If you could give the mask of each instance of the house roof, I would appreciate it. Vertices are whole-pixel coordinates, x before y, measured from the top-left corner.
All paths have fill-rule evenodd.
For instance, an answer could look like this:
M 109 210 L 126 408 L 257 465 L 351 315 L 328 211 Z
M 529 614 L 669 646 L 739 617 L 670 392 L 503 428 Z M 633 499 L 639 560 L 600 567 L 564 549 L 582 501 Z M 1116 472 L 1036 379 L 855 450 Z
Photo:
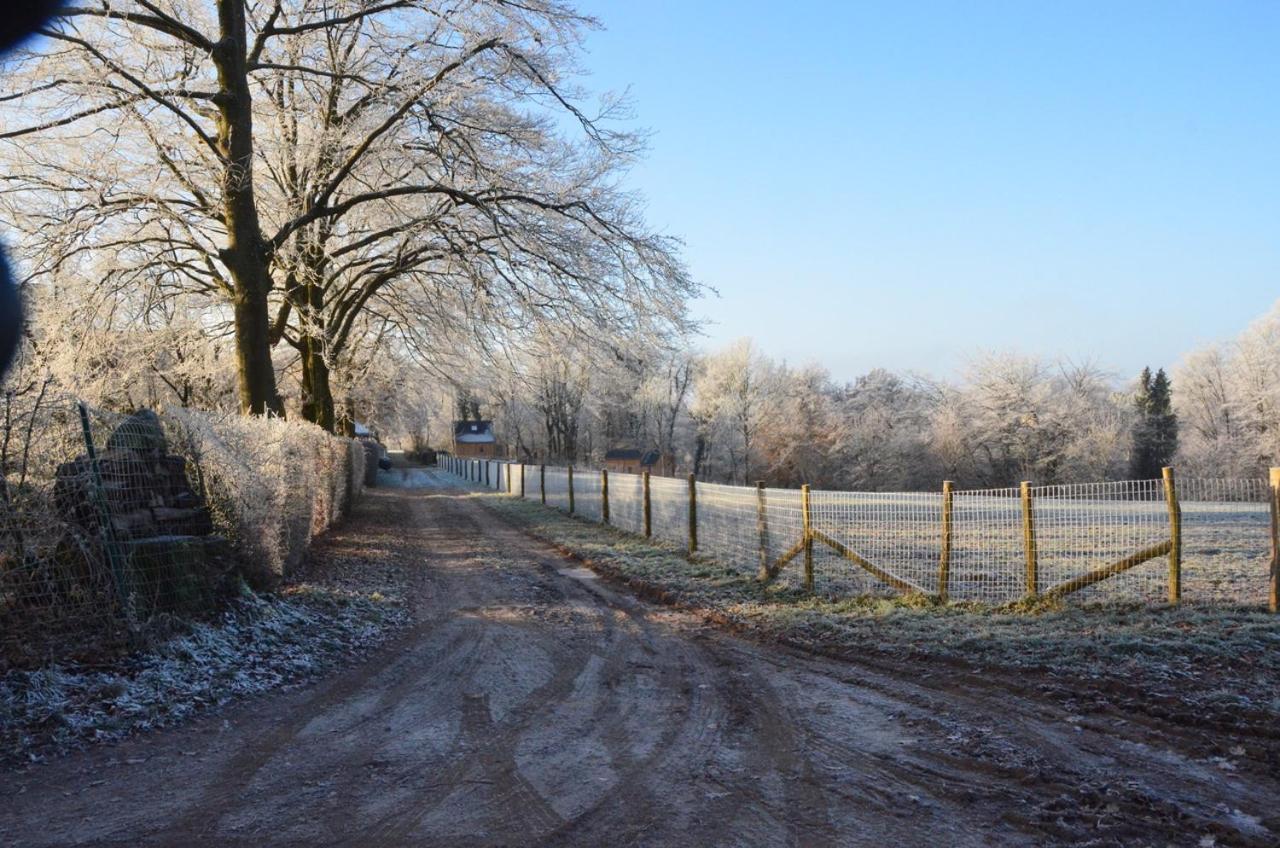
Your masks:
M 605 455 L 605 461 L 638 461 L 641 466 L 652 466 L 658 463 L 660 456 L 657 450 L 644 451 L 632 448 L 608 450 Z
M 456 443 L 492 443 L 496 441 L 492 428 L 492 421 L 483 420 L 479 421 L 454 421 L 454 438 Z

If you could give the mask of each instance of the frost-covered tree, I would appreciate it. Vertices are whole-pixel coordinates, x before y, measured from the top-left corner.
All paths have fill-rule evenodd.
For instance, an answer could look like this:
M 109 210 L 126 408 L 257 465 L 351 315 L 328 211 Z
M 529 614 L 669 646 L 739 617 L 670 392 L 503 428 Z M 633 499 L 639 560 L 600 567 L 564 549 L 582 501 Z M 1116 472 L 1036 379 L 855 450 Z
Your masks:
M 1112 389 L 1106 375 L 1089 366 L 1051 365 L 1029 357 L 987 354 L 973 362 L 958 386 L 940 386 L 938 405 L 932 417 L 933 443 L 945 475 L 967 485 L 1009 486 L 1025 479 L 1044 484 L 1077 480 L 1110 479 L 1122 473 L 1130 421 L 1120 396 Z
M 940 461 L 930 443 L 932 418 L 937 409 L 937 390 L 929 384 L 901 377 L 882 369 L 876 369 L 858 378 L 841 392 L 839 429 L 834 460 L 839 485 L 843 488 L 874 491 L 934 488 L 943 477 Z
M 323 0 L 253 3 L 242 0 L 70 3 L 42 51 L 19 62 L 1 149 L 8 178 L 2 213 L 23 231 L 30 281 L 57 281 L 95 267 L 111 269 L 95 280 L 108 292 L 147 287 L 155 298 L 196 295 L 233 335 L 240 404 L 246 413 L 284 410 L 270 348 L 282 340 L 296 349 L 302 414 L 331 429 L 337 422 L 329 377 L 356 343 L 398 334 L 401 347 L 426 356 L 440 350 L 442 330 L 461 321 L 481 340 L 528 332 L 541 321 L 580 328 L 684 320 L 684 299 L 696 290 L 675 257 L 673 242 L 647 231 L 634 198 L 618 188 L 616 177 L 640 149 L 639 138 L 611 126 L 622 113 L 614 100 L 589 113 L 573 77 L 581 32 L 594 22 L 560 3 Z
M 1268 466 L 1280 465 L 1280 302 L 1229 343 L 1212 346 L 1189 354 L 1174 372 L 1174 408 L 1182 425 L 1177 462 L 1195 474 L 1212 477 L 1260 476 Z
M 762 430 L 770 424 L 782 408 L 782 373 L 774 362 L 760 352 L 750 339 L 740 339 L 723 350 L 705 357 L 693 386 L 694 399 L 691 408 L 696 424 L 695 473 L 699 473 L 704 465 L 710 469 L 712 475 L 746 484 L 754 481 L 754 474 L 765 466 L 758 442 Z

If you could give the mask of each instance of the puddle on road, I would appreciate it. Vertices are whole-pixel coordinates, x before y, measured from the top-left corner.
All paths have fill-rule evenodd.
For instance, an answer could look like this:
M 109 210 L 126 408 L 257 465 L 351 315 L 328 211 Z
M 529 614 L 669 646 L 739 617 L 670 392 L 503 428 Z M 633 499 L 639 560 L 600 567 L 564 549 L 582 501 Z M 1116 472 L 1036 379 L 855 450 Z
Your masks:
M 582 580 L 598 580 L 598 574 L 584 567 L 575 567 L 573 568 L 567 568 L 557 569 L 558 574 L 575 579 Z
M 425 468 L 409 468 L 405 467 L 378 471 L 376 481 L 376 487 L 409 489 L 422 488 L 441 488 L 441 482 L 433 476 L 431 469 Z

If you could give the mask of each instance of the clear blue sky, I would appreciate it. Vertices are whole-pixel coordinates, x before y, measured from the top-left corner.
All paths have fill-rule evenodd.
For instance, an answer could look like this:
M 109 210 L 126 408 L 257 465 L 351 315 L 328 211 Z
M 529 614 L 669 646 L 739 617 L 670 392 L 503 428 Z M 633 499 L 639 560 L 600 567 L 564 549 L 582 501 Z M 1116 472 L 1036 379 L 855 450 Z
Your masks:
M 951 375 L 983 347 L 1093 360 L 1126 378 L 1146 364 L 1170 365 L 1193 346 L 1232 336 L 1280 297 L 1280 2 L 850 2 L 707 0 L 581 0 L 579 9 L 599 17 L 607 29 L 588 38 L 588 84 L 597 91 L 631 88 L 639 125 L 654 131 L 649 157 L 629 178 L 648 198 L 650 223 L 687 241 L 686 257 L 695 276 L 722 294 L 696 306 L 710 320 L 709 347 L 745 335 L 793 363 L 817 361 L 845 380 L 876 366 Z

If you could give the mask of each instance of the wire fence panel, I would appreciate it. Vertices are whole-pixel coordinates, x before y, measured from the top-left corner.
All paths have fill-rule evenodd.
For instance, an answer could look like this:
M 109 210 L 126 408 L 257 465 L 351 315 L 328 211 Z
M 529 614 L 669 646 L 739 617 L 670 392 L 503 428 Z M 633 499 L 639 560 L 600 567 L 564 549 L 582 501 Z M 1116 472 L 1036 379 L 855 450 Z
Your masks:
M 689 493 L 687 480 L 650 475 L 651 520 L 653 536 L 683 547 L 688 545 L 688 515 Z
M 811 523 L 815 531 L 839 542 L 850 551 L 890 577 L 930 594 L 938 592 L 939 554 L 941 534 L 942 495 L 929 493 L 861 493 L 816 491 L 811 493 Z M 897 594 L 901 589 L 819 540 L 814 549 L 815 589 L 828 595 Z
M 957 491 L 954 496 L 953 531 L 949 581 L 949 596 L 953 599 L 999 604 L 1015 600 L 1025 593 L 1025 556 L 1020 491 L 1015 488 L 969 491 Z
M 1070 588 L 1073 582 L 1084 583 L 1088 575 L 1104 573 L 1112 575 L 1072 591 L 1078 601 L 1120 600 L 1157 601 L 1168 597 L 1170 575 L 1168 553 L 1171 536 L 1169 512 L 1163 481 L 1156 480 L 1030 487 L 1035 550 L 1037 564 L 1035 592 L 1053 594 L 1057 587 Z
M 697 486 L 697 510 L 698 552 L 721 562 L 740 573 L 753 575 L 758 573 L 762 548 L 762 536 L 758 523 L 760 499 L 755 489 L 699 482 Z
M 574 488 L 575 513 L 586 519 L 599 522 L 602 518 L 602 479 L 599 471 L 588 469 L 582 469 L 574 467 Z
M 798 490 L 696 483 L 697 553 L 746 576 L 765 574 L 787 586 L 804 587 L 807 553 L 811 555 L 814 591 L 833 597 L 917 593 L 998 605 L 1040 595 L 1078 602 L 1165 602 L 1181 587 L 1181 601 L 1257 605 L 1268 601 L 1271 486 L 1263 479 L 1217 480 L 1188 478 L 1170 490 L 1164 480 L 1132 481 L 919 493 L 810 492 L 807 520 L 804 495 Z M 683 549 L 690 544 L 688 480 L 680 478 L 650 477 L 652 535 Z M 610 476 L 610 524 L 637 534 L 644 532 L 643 476 L 615 473 Z M 601 472 L 574 468 L 574 511 L 588 520 L 602 520 Z M 568 469 L 546 467 L 547 503 L 569 510 Z M 526 498 L 539 498 L 537 466 L 526 466 Z M 510 491 L 519 494 L 519 483 L 513 478 Z M 505 481 L 492 487 L 506 491 Z
M 610 472 L 609 479 L 610 524 L 631 533 L 643 534 L 643 479 L 642 475 Z
M 1177 481 L 1183 524 L 1183 589 L 1185 598 L 1223 603 L 1264 604 L 1268 596 L 1270 553 L 1270 488 L 1265 478 L 1230 480 L 1191 478 Z
M 545 470 L 545 481 L 546 503 L 568 512 L 569 504 L 568 472 L 567 468 L 547 466 Z

